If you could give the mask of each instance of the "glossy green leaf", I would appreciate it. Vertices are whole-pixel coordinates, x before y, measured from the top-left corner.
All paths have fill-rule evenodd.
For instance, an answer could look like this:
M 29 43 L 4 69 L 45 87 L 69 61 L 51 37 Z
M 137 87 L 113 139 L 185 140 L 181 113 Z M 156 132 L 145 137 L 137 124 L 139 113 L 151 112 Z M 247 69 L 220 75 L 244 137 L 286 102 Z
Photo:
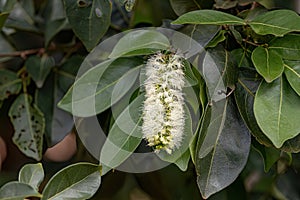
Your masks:
M 275 10 L 267 12 L 265 14 L 259 15 L 249 22 L 249 24 L 254 31 L 258 34 L 263 35 L 271 34 L 277 36 L 282 36 L 290 32 L 296 31 L 300 31 L 300 18 L 297 13 L 291 10 Z
M 8 70 L 2 69 L 0 69 L 0 100 L 3 100 L 9 97 L 10 95 L 19 93 L 22 87 L 22 80 L 18 78 L 18 75 L 14 72 Z
M 300 98 L 289 85 L 285 77 L 283 76 L 269 84 L 265 82 L 262 82 L 256 94 L 254 104 L 254 113 L 258 123 L 260 127 L 265 134 L 273 143 L 277 149 L 281 147 L 285 141 L 294 137 L 300 133 L 300 124 L 298 120 L 300 117 Z
M 185 119 L 184 136 L 180 147 L 172 152 L 172 154 L 169 154 L 164 151 L 160 151 L 158 154 L 159 158 L 165 161 L 176 164 L 182 171 L 186 171 L 187 169 L 190 158 L 189 146 L 193 135 L 192 124 L 192 118 L 190 113 L 187 107 L 185 107 Z
M 258 76 L 257 72 L 253 69 L 245 69 L 241 70 L 239 75 L 238 82 L 236 85 L 236 89 L 234 92 L 235 100 L 239 111 L 243 119 L 251 133 L 259 143 L 269 147 L 273 146 L 271 141 L 268 138 L 262 131 L 257 123 L 254 113 L 253 108 L 255 94 L 260 84 L 262 79 Z
M 203 197 L 205 199 L 225 188 L 235 180 L 244 167 L 247 161 L 250 148 L 251 139 L 247 129 L 242 121 L 236 108 L 233 103 L 233 100 L 231 99 L 222 100 L 215 103 L 211 106 L 208 106 L 204 115 L 196 152 L 195 165 L 197 173 L 197 180 L 198 186 Z
M 121 58 L 116 60 L 108 60 L 101 63 L 88 71 L 75 82 L 73 86 L 59 103 L 59 107 L 67 111 L 72 112 L 73 115 L 85 117 L 94 115 L 102 112 L 111 106 L 123 97 L 135 82 L 138 76 L 139 72 L 139 68 L 142 67 L 140 59 L 132 58 Z M 112 92 L 119 92 L 119 95 L 115 95 L 115 97 L 111 99 Z
M 23 166 L 19 172 L 19 178 L 18 178 L 20 183 L 24 183 L 29 185 L 32 186 L 37 192 L 39 189 L 39 187 L 42 182 L 44 178 L 44 172 L 43 167 L 41 163 L 36 163 L 38 164 L 27 164 Z
M 136 30 L 126 34 L 126 35 L 121 38 L 115 46 L 114 48 L 109 56 L 109 58 L 116 58 L 124 56 L 130 56 L 143 55 L 152 54 L 158 51 L 159 50 L 164 50 L 170 47 L 170 44 L 167 37 L 157 31 L 153 30 Z
M 246 23 L 240 18 L 224 12 L 213 10 L 198 10 L 196 11 L 192 11 L 182 15 L 179 18 L 172 22 L 172 24 L 201 24 L 220 25 L 245 25 Z
M 260 46 L 255 49 L 252 54 L 252 59 L 253 63 L 259 74 L 263 76 L 265 80 L 269 83 L 281 76 L 284 70 L 284 67 L 282 58 L 276 52 Z
M 285 61 L 284 67 L 285 65 L 285 71 L 284 71 L 286 76 L 289 83 L 296 93 L 300 96 L 300 61 Z
M 283 59 L 294 60 L 299 60 L 300 50 L 300 35 L 293 34 L 289 34 L 282 37 L 280 37 L 276 38 L 270 42 L 269 47 L 269 49 L 275 50 Z
M 25 63 L 25 64 L 27 71 L 35 82 L 38 88 L 40 88 L 43 86 L 44 82 L 51 70 L 54 66 L 55 65 L 55 61 L 53 57 L 49 57 L 49 56 L 45 54 L 41 57 L 37 56 L 32 56 L 27 59 Z
M 92 197 L 97 191 L 101 183 L 101 178 L 100 174 L 101 168 L 100 166 L 89 163 L 75 163 L 77 164 L 70 165 L 56 173 L 49 181 L 45 187 L 42 194 L 43 195 L 42 200 L 51 200 L 72 199 L 88 199 Z
M 123 162 L 132 154 L 140 143 L 142 139 L 141 122 L 142 122 L 141 109 L 142 104 L 144 99 L 144 95 L 139 95 L 136 99 L 132 101 L 126 109 L 119 115 L 114 124 L 109 132 L 107 139 L 104 144 L 101 151 L 100 158 L 100 163 L 111 168 L 115 168 L 119 166 Z
M 98 43 L 104 34 L 105 34 L 109 27 L 112 8 L 111 2 L 108 0 L 80 0 L 76 1 L 72 0 L 64 0 L 64 3 L 68 20 L 73 29 L 75 33 L 84 44 L 87 50 L 91 51 Z
M 41 196 L 34 188 L 27 184 L 14 181 L 6 184 L 0 188 L 0 199 L 3 200 L 23 200 L 27 197 L 41 197 Z
M 36 105 L 32 103 L 32 98 L 27 94 L 21 94 L 13 103 L 9 111 L 9 116 L 15 130 L 13 137 L 13 141 L 24 154 L 29 157 L 39 160 L 42 158 L 43 134 L 44 134 L 45 124 L 44 116 L 43 115 Z

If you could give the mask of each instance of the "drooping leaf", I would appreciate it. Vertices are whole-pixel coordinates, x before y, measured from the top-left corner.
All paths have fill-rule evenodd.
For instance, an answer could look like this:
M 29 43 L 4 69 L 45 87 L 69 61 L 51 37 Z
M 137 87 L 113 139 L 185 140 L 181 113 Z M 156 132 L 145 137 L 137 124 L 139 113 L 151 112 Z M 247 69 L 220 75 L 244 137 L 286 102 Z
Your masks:
M 197 173 L 197 183 L 203 198 L 207 198 L 228 186 L 236 179 L 244 167 L 247 161 L 250 148 L 250 136 L 235 107 L 231 98 L 225 100 L 221 100 L 207 107 L 206 112 L 204 116 L 196 152 L 195 164 Z
M 254 31 L 258 34 L 263 35 L 271 34 L 277 36 L 283 36 L 288 33 L 291 32 L 296 31 L 300 31 L 300 18 L 297 13 L 291 10 L 274 10 L 265 13 L 256 17 L 251 21 L 250 20 L 249 24 Z
M 240 18 L 230 14 L 224 12 L 213 10 L 199 10 L 195 11 L 192 11 L 182 15 L 179 18 L 172 22 L 172 24 L 200 24 L 219 25 L 246 25 L 246 23 Z
M 47 184 L 44 189 L 42 195 L 42 200 L 51 200 L 72 199 L 89 199 L 95 194 L 99 187 L 101 183 L 101 178 L 100 174 L 101 168 L 100 166 L 89 163 L 76 163 L 65 168 L 61 170 L 52 177 Z
M 24 183 L 29 185 L 32 187 L 37 191 L 39 190 L 39 187 L 42 182 L 44 178 L 44 171 L 41 163 L 36 163 L 38 164 L 27 164 L 22 167 L 19 173 L 19 181 L 20 183 Z
M 263 133 L 258 125 L 254 114 L 253 107 L 255 94 L 260 84 L 262 79 L 260 78 L 254 69 L 243 69 L 245 70 L 241 70 L 239 75 L 238 82 L 236 85 L 236 89 L 234 93 L 236 103 L 241 116 L 252 134 L 256 139 L 259 143 L 269 147 L 273 146 L 272 142 L 269 140 L 267 136 Z
M 271 41 L 269 45 L 269 49 L 275 50 L 283 59 L 294 60 L 299 60 L 300 48 L 300 35 L 293 34 L 289 34 L 282 37 L 278 37 Z
M 136 30 L 126 34 L 126 35 L 121 38 L 115 46 L 112 52 L 109 56 L 109 58 L 116 58 L 124 56 L 128 56 L 143 55 L 152 54 L 158 51 L 159 50 L 163 50 L 167 49 L 170 45 L 170 44 L 167 37 L 157 31 L 153 30 Z
M 63 30 L 68 24 L 68 22 L 66 18 L 62 19 L 58 19 L 53 21 L 48 22 L 46 26 L 45 33 L 45 46 L 48 46 L 50 42 L 56 34 Z
M 255 97 L 254 104 L 254 112 L 257 122 L 264 133 L 272 142 L 277 148 L 281 147 L 285 141 L 294 137 L 300 133 L 300 123 L 297 121 L 300 117 L 300 98 L 289 85 L 284 75 L 276 80 L 269 84 L 263 81 L 259 87 Z
M 102 112 L 108 108 L 122 98 L 131 87 L 134 83 L 138 76 L 141 65 L 141 60 L 134 58 L 122 58 L 115 60 L 108 60 L 101 63 L 88 71 L 76 81 L 72 87 L 67 93 L 64 97 L 59 103 L 59 107 L 67 111 L 72 112 L 73 115 L 85 117 L 94 115 Z M 116 92 L 119 91 L 119 96 L 115 95 L 115 97 L 111 99 L 112 91 Z
M 70 58 L 61 66 L 53 73 L 46 79 L 44 86 L 36 91 L 35 95 L 35 99 L 38 106 L 45 116 L 45 123 L 46 121 L 45 132 L 46 140 L 49 147 L 54 145 L 61 141 L 72 129 L 74 124 L 73 118 L 71 114 L 63 110 L 58 108 L 57 104 L 62 98 L 71 85 L 75 80 L 75 76 L 83 58 L 76 56 Z
M 14 28 L 20 30 L 30 31 L 35 32 L 39 32 L 38 28 L 35 26 L 35 22 L 31 15 L 33 13 L 30 13 L 30 9 L 28 9 L 18 1 L 17 0 L 14 4 L 12 0 L 13 5 L 9 5 L 9 7 L 13 8 L 11 11 L 9 16 L 6 21 L 5 26 L 10 28 Z M 33 0 L 29 0 L 31 1 Z
M 285 61 L 284 67 L 285 65 L 285 71 L 284 71 L 286 76 L 289 83 L 296 93 L 300 96 L 300 61 Z
M 252 59 L 253 63 L 259 74 L 263 76 L 265 80 L 269 83 L 281 76 L 284 70 L 284 67 L 282 58 L 274 51 L 267 49 L 269 48 L 264 48 L 260 46 L 255 49 L 252 54 Z
M 15 130 L 13 137 L 13 141 L 24 154 L 29 157 L 39 160 L 42 158 L 42 153 L 43 137 L 45 126 L 45 121 L 43 115 L 36 105 L 32 103 L 32 98 L 27 94 L 21 94 L 13 103 L 9 111 L 9 116 Z
M 66 14 L 64 8 L 63 0 L 51 0 L 53 1 L 48 1 L 45 10 L 45 16 L 46 20 L 45 29 L 45 46 L 48 46 L 49 43 L 55 35 L 65 28 L 68 24 L 68 19 L 67 21 Z
M 213 48 L 217 46 L 217 45 L 225 40 L 226 40 L 226 36 L 225 35 L 227 31 L 223 30 L 220 30 L 216 36 L 208 43 L 206 47 L 210 48 L 208 47 Z
M 28 197 L 41 197 L 41 193 L 40 195 L 34 188 L 27 184 L 18 182 L 17 181 L 13 181 L 6 184 L 0 188 L 0 199 L 5 200 L 23 200 Z
M 2 101 L 10 96 L 10 95 L 19 93 L 22 87 L 22 80 L 18 78 L 18 75 L 14 72 L 8 70 L 2 69 L 0 69 L 0 100 L 2 100 Z
M 44 82 L 51 70 L 54 66 L 55 65 L 55 61 L 53 57 L 49 57 L 49 56 L 45 54 L 41 57 L 37 56 L 32 56 L 27 59 L 25 63 L 25 64 L 27 71 L 35 82 L 38 88 L 40 88 L 43 86 Z
M 128 107 L 119 115 L 114 124 L 109 132 L 107 139 L 104 144 L 101 151 L 100 158 L 100 163 L 111 168 L 115 168 L 119 166 L 123 162 L 132 154 L 140 143 L 142 139 L 141 122 L 142 122 L 141 109 L 142 103 L 144 99 L 144 95 L 140 95 L 130 103 Z
M 179 148 L 174 150 L 172 153 L 173 154 L 169 154 L 164 151 L 160 151 L 158 154 L 159 157 L 164 161 L 165 161 L 176 164 L 182 171 L 186 171 L 187 169 L 190 158 L 189 146 L 193 135 L 192 124 L 192 118 L 190 113 L 187 107 L 185 107 L 185 121 L 184 134 L 183 139 Z
M 104 34 L 105 34 L 109 27 L 112 8 L 111 1 L 107 0 L 80 0 L 76 1 L 72 0 L 64 0 L 64 3 L 68 20 L 73 29 L 75 33 L 84 44 L 87 50 L 91 51 L 98 43 Z

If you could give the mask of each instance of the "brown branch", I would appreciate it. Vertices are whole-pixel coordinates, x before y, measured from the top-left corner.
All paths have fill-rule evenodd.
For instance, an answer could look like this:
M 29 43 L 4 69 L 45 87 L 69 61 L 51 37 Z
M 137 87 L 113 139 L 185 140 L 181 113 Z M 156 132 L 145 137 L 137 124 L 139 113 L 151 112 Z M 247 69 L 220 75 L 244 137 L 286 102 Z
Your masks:
M 45 50 L 45 48 L 39 48 L 37 49 L 30 49 L 21 51 L 17 51 L 9 53 L 6 53 L 0 54 L 0 58 L 5 57 L 20 57 L 24 59 L 26 59 L 27 56 L 33 54 L 39 54 L 37 53 L 42 54 Z

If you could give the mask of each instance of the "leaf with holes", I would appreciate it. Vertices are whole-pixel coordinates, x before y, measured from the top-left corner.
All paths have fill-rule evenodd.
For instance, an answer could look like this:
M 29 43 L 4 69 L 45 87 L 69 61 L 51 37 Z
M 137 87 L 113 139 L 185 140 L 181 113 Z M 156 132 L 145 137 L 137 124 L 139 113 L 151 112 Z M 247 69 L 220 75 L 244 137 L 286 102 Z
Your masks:
M 18 181 L 14 181 L 6 184 L 0 188 L 0 199 L 5 200 L 23 200 L 27 198 L 28 197 L 36 197 L 40 198 L 41 196 L 41 194 L 29 185 L 24 183 L 16 182 Z
M 300 133 L 300 125 L 299 121 L 300 117 L 300 99 L 299 97 L 290 86 L 285 77 L 283 76 L 269 84 L 263 81 L 259 87 L 255 97 L 254 106 L 254 113 L 257 120 L 258 124 L 266 136 L 271 140 L 275 147 L 280 148 L 284 142 L 296 136 Z
M 0 69 L 0 101 L 5 99 L 9 97 L 10 95 L 19 93 L 22 87 L 22 80 L 18 78 L 17 74 L 14 72 L 8 70 L 2 69 Z
M 254 31 L 258 34 L 263 35 L 271 34 L 277 36 L 283 36 L 288 33 L 291 32 L 296 31 L 300 31 L 300 18 L 297 13 L 291 10 L 272 10 L 274 11 L 267 12 L 254 18 L 253 20 L 249 22 L 249 24 Z
M 284 67 L 285 65 L 285 70 L 284 72 L 287 78 L 287 79 L 291 86 L 298 95 L 300 96 L 300 61 L 285 61 Z
M 104 34 L 105 34 L 109 27 L 112 8 L 111 1 L 107 0 L 80 0 L 76 1 L 72 0 L 64 0 L 64 3 L 68 20 L 71 26 L 75 33 L 84 44 L 88 51 L 91 51 L 98 43 Z
M 28 184 L 38 191 L 39 189 L 39 187 L 42 182 L 44 178 L 44 171 L 41 163 L 36 163 L 38 164 L 27 164 L 22 167 L 19 173 L 19 182 L 22 183 Z
M 140 95 L 130 103 L 130 105 L 119 115 L 111 129 L 108 135 L 108 137 L 103 146 L 101 151 L 100 158 L 100 163 L 111 168 L 115 168 L 119 166 L 123 162 L 132 154 L 140 143 L 142 139 L 141 122 L 142 121 L 141 110 L 142 103 L 144 99 L 144 95 Z
M 179 18 L 172 22 L 172 24 L 200 24 L 219 25 L 246 25 L 246 22 L 240 18 L 230 14 L 224 12 L 213 10 L 195 10 L 197 11 L 192 11 L 182 15 Z
M 284 67 L 282 58 L 276 52 L 260 46 L 255 49 L 252 53 L 252 60 L 255 67 L 260 75 L 264 77 L 265 80 L 269 83 L 281 76 L 284 70 Z
M 38 88 L 40 88 L 43 86 L 44 82 L 51 70 L 54 66 L 55 65 L 55 61 L 53 57 L 49 57 L 49 56 L 45 54 L 41 57 L 35 55 L 30 57 L 26 60 L 25 64 L 27 71 L 35 82 Z
M 197 180 L 198 186 L 203 197 L 205 199 L 223 189 L 232 183 L 238 176 L 244 167 L 247 161 L 250 149 L 251 139 L 250 135 L 239 115 L 232 99 L 232 98 L 219 101 L 210 106 L 207 107 L 202 123 L 196 151 L 195 164 L 197 175 Z
M 95 165 L 90 163 L 76 163 L 65 168 L 61 170 L 52 177 L 47 184 L 42 192 L 42 196 L 41 200 L 50 200 L 73 199 L 88 199 L 92 197 L 97 191 L 101 183 L 101 176 L 100 174 L 101 168 L 99 165 Z
M 45 124 L 44 116 L 43 115 L 36 105 L 32 103 L 32 98 L 27 94 L 21 94 L 13 103 L 9 111 L 9 116 L 15 130 L 13 137 L 13 141 L 24 154 L 29 157 L 39 160 L 42 158 L 43 134 L 44 134 Z

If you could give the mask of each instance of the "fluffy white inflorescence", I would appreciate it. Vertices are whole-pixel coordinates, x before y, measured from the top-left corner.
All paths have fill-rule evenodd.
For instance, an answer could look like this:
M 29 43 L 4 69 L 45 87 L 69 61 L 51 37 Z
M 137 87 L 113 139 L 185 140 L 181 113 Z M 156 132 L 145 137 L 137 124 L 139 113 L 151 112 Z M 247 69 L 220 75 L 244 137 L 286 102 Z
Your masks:
M 184 115 L 184 99 L 182 89 L 185 83 L 184 74 L 184 67 L 181 56 L 170 54 L 166 55 L 161 53 L 158 53 L 147 60 L 146 68 L 145 93 L 146 91 L 143 112 L 143 126 L 142 124 L 143 137 L 148 141 L 148 145 L 154 147 L 155 151 L 165 150 L 167 153 L 171 154 L 173 150 L 177 148 L 181 145 L 184 129 L 185 120 Z

